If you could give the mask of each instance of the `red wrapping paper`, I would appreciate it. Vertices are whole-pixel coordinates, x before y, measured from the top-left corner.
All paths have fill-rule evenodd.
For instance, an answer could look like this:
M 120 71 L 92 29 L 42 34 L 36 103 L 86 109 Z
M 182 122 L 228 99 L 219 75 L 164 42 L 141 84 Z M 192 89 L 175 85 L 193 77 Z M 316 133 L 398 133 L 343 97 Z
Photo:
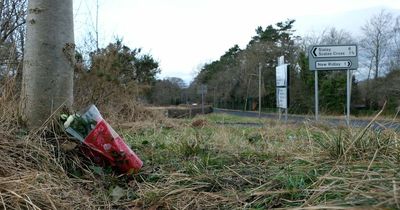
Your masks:
M 87 155 L 96 163 L 104 166 L 106 164 L 117 168 L 122 173 L 130 174 L 135 173 L 139 171 L 143 164 L 139 157 L 126 145 L 124 141 L 108 124 L 105 120 L 100 120 L 96 126 L 89 134 L 84 140 L 83 143 L 87 147 L 82 151 Z

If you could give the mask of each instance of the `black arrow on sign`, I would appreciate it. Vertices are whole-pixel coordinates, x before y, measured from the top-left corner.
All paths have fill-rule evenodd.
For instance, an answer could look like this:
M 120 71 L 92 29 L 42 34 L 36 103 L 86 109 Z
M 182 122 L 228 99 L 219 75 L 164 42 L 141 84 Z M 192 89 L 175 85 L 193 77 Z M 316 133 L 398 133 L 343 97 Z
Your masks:
M 313 56 L 316 57 L 317 57 L 316 51 L 317 49 L 315 46 L 312 51 Z
M 351 67 L 352 62 L 350 61 L 347 62 L 347 67 Z

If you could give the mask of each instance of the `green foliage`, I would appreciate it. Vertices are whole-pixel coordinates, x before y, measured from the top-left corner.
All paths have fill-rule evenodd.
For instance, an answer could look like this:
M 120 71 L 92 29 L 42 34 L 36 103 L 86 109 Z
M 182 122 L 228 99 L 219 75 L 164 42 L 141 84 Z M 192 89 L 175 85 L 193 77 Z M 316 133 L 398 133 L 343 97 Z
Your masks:
M 254 44 L 256 42 L 264 42 L 262 41 L 272 42 L 276 43 L 281 42 L 281 43 L 290 41 L 291 40 L 293 24 L 294 24 L 295 20 L 288 20 L 284 22 L 278 22 L 275 27 L 271 25 L 269 25 L 264 29 L 260 26 L 257 27 L 255 31 L 257 35 L 253 37 L 249 44 L 250 45 Z
M 223 126 L 213 123 L 225 118 L 234 121 L 240 121 L 235 117 L 212 115 L 203 118 L 209 122 L 206 127 L 193 129 L 187 121 L 174 129 L 147 128 L 138 135 L 123 135 L 146 164 L 135 182 L 135 188 L 119 185 L 127 194 L 119 198 L 121 202 L 129 200 L 128 196 L 130 191 L 135 192 L 135 199 L 142 202 L 141 209 L 156 206 L 180 209 L 184 208 L 195 209 L 201 208 L 214 209 L 268 209 L 277 208 L 286 209 L 306 205 L 317 209 L 327 207 L 337 209 L 349 207 L 372 206 L 379 205 L 383 208 L 396 208 L 396 202 L 393 198 L 393 187 L 399 177 L 398 160 L 398 136 L 396 132 L 388 130 L 377 133 L 373 130 L 351 130 L 347 128 L 331 129 L 319 125 L 309 126 L 305 125 L 295 126 L 267 124 L 262 128 Z M 248 141 L 250 137 L 256 141 Z
M 345 113 L 346 97 L 346 72 L 343 71 L 339 72 L 328 72 L 322 75 L 321 74 L 321 79 L 319 79 L 320 86 L 319 90 L 321 110 L 323 110 L 326 112 Z
M 150 55 L 146 54 L 146 55 L 135 57 L 134 64 L 136 70 L 134 79 L 138 80 L 141 83 L 153 83 L 155 80 L 156 75 L 162 71 L 158 68 L 159 66 L 158 62 L 154 60 L 154 58 Z
M 122 44 L 122 40 L 118 40 L 114 43 L 110 43 L 106 48 L 100 49 L 96 51 L 91 53 L 91 65 L 89 69 L 90 72 L 96 72 L 101 75 L 106 75 L 109 80 L 118 80 L 118 82 L 124 84 L 128 83 L 132 81 L 136 81 L 143 84 L 148 84 L 155 81 L 155 77 L 160 71 L 158 62 L 154 60 L 152 56 L 147 54 L 141 55 L 141 49 L 137 48 L 132 50 L 128 47 Z
M 170 77 L 162 80 L 158 80 L 154 82 L 154 87 L 153 85 L 150 97 L 152 103 L 158 105 L 178 105 L 186 102 L 187 97 L 183 96 L 187 96 L 185 92 L 185 84 L 183 80 L 179 78 L 174 77 Z
M 262 71 L 262 103 L 263 107 L 275 107 L 275 76 L 276 58 L 282 55 L 286 56 L 286 59 L 294 63 L 295 55 L 295 49 L 292 32 L 292 28 L 295 20 L 289 20 L 285 22 L 279 22 L 274 26 L 269 24 L 265 29 L 261 26 L 256 29 L 256 34 L 249 43 L 245 49 L 240 49 L 238 45 L 233 46 L 218 60 L 205 64 L 191 85 L 192 93 L 195 93 L 196 88 L 201 84 L 207 84 L 210 91 L 206 99 L 209 103 L 218 104 L 218 107 L 240 109 L 251 109 L 259 102 L 254 100 L 251 105 L 248 98 L 258 98 L 258 69 L 261 64 Z
M 306 37 L 302 39 L 293 35 L 295 20 L 288 20 L 264 27 L 260 26 L 255 29 L 255 34 L 251 39 L 245 49 L 241 49 L 236 44 L 217 60 L 204 64 L 199 73 L 194 80 L 189 89 L 194 99 L 200 100 L 196 90 L 200 84 L 208 84 L 209 91 L 206 97 L 206 102 L 220 108 L 252 110 L 258 105 L 258 69 L 261 64 L 262 72 L 262 86 L 261 90 L 262 100 L 262 109 L 276 108 L 275 69 L 278 57 L 283 55 L 286 63 L 290 64 L 289 112 L 293 113 L 308 114 L 314 112 L 314 72 L 309 70 L 307 46 L 318 44 L 347 44 L 355 42 L 350 33 L 332 28 L 323 32 L 320 37 Z M 396 70 L 396 61 L 391 60 L 391 69 L 387 76 L 370 80 L 366 86 L 352 76 L 352 107 L 366 107 L 372 110 L 378 110 L 386 103 L 387 113 L 394 113 L 400 104 L 398 87 L 400 77 Z M 345 72 L 321 71 L 318 72 L 320 104 L 320 110 L 326 114 L 345 114 L 346 90 L 346 77 Z
M 211 80 L 213 79 L 213 78 L 218 72 L 223 71 L 230 66 L 234 66 L 238 62 L 237 59 L 242 50 L 240 48 L 238 45 L 234 45 L 233 47 L 228 50 L 225 54 L 220 57 L 220 59 L 204 65 L 199 74 L 196 78 L 196 81 L 200 84 L 206 83 Z
M 132 99 L 140 95 L 144 95 L 149 91 L 149 87 L 155 80 L 156 76 L 160 71 L 158 62 L 153 59 L 151 55 L 145 54 L 143 55 L 140 48 L 131 49 L 123 44 L 121 40 L 116 40 L 115 43 L 111 43 L 106 47 L 90 53 L 90 60 L 89 64 L 83 63 L 82 55 L 79 52 L 76 57 L 78 63 L 76 69 L 74 93 L 76 97 L 76 104 L 86 106 L 87 104 L 94 103 L 97 105 L 110 104 L 112 103 L 117 104 L 121 102 L 121 100 Z

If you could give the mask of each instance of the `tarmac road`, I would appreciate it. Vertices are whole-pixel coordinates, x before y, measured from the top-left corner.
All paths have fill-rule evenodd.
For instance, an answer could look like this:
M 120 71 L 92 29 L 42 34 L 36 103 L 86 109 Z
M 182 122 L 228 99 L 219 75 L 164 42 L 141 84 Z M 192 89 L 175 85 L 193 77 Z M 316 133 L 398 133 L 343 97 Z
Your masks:
M 378 130 L 387 129 L 393 129 L 400 132 L 400 123 L 398 119 L 394 120 L 396 121 L 378 120 L 371 123 L 371 128 Z M 214 108 L 214 113 L 223 113 L 237 116 L 246 117 L 258 117 L 258 112 L 245 111 L 222 109 Z M 315 122 L 314 116 L 298 115 L 288 115 L 288 123 L 294 123 L 294 124 L 307 122 Z M 318 123 L 326 124 L 329 126 L 336 126 L 334 127 L 342 126 L 346 126 L 346 122 L 344 118 L 343 119 L 335 118 L 323 118 L 318 121 Z M 371 121 L 367 120 L 357 119 L 350 119 L 350 127 L 366 127 Z M 274 113 L 261 113 L 261 118 L 265 118 L 279 120 L 278 114 Z M 231 124 L 247 126 L 262 126 L 262 123 L 222 123 L 222 122 L 218 124 Z M 282 115 L 281 121 L 284 121 L 284 115 Z

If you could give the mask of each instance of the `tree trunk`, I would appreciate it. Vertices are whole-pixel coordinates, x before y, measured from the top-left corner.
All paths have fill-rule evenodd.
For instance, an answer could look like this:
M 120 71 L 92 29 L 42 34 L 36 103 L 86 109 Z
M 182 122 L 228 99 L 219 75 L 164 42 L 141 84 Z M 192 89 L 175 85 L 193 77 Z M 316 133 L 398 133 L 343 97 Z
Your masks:
M 377 44 L 378 42 L 375 52 L 375 74 L 374 78 L 375 80 L 377 79 L 379 75 L 379 71 L 380 57 L 381 56 L 380 53 L 380 49 L 379 40 L 377 40 Z
M 23 74 L 21 104 L 22 118 L 27 124 L 28 128 L 36 128 L 42 125 L 55 110 L 64 104 L 68 107 L 72 106 L 73 100 L 73 82 L 74 50 L 75 52 L 73 25 L 73 11 L 72 0 L 30 0 L 28 6 L 27 29 L 26 42 L 23 69 Z

